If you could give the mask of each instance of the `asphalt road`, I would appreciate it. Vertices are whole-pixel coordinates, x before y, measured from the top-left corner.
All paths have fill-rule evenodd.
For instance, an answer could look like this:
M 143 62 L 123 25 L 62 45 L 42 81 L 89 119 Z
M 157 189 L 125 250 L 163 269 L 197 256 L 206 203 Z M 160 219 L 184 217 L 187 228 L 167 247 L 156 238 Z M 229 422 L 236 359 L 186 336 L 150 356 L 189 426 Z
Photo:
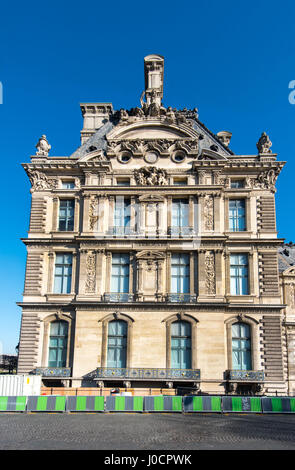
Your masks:
M 247 415 L 237 414 L 233 415 L 209 414 L 182 415 L 172 414 L 59 414 L 26 414 L 18 413 L 10 414 L 0 413 L 0 450 L 7 450 L 139 450 L 235 450 L 295 450 L 295 415 Z

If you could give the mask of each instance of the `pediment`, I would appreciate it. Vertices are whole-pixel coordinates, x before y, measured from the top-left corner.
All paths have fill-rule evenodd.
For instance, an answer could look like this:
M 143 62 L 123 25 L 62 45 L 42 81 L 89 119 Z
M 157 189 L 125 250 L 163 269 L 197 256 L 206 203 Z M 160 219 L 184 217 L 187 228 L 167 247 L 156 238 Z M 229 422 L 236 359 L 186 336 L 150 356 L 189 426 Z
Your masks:
M 151 260 L 161 260 L 165 258 L 165 253 L 157 251 L 144 250 L 136 254 L 136 258 L 138 259 Z
M 292 266 L 288 268 L 284 271 L 283 272 L 284 277 L 286 275 L 295 275 L 295 266 Z
M 198 138 L 198 134 L 192 127 L 187 124 L 169 124 L 159 119 L 143 119 L 135 122 L 122 125 L 120 124 L 113 128 L 107 136 L 107 141 L 115 139 L 121 140 L 150 139 L 152 140 L 157 139 L 185 139 Z
M 100 150 L 94 149 L 94 150 L 87 153 L 77 161 L 81 162 L 98 163 L 100 164 L 109 163 L 109 161 L 105 155 L 104 154 L 102 150 Z
M 144 195 L 139 197 L 139 202 L 153 203 L 160 202 L 165 202 L 165 198 L 163 196 L 159 195 L 151 194 L 147 194 L 149 195 Z
M 219 153 L 214 151 L 214 150 L 203 148 L 205 149 L 202 149 L 201 153 L 198 157 L 197 160 L 205 160 L 210 161 L 223 160 L 227 160 L 227 158 Z

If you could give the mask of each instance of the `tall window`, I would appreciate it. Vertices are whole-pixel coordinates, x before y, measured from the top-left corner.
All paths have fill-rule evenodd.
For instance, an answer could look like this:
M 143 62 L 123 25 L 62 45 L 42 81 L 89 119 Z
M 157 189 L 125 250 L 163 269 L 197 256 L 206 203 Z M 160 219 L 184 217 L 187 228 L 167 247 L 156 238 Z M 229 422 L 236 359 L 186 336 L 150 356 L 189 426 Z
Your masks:
M 189 293 L 190 291 L 189 286 L 190 282 L 190 272 L 189 259 L 189 255 L 183 254 L 173 254 L 171 257 L 171 293 Z
M 172 202 L 172 227 L 175 228 L 188 227 L 189 225 L 189 209 L 188 200 L 186 199 L 173 199 Z
M 75 203 L 74 199 L 64 200 L 63 198 L 61 201 L 60 199 L 59 214 L 59 231 L 73 231 L 74 229 L 74 203 Z
M 176 321 L 171 324 L 171 368 L 184 369 L 191 369 L 191 326 L 189 322 L 181 321 Z
M 232 325 L 232 366 L 233 370 L 252 370 L 251 345 L 251 334 L 250 325 L 243 323 L 236 323 Z
M 127 199 L 123 197 L 120 196 L 116 198 L 114 214 L 114 226 L 117 230 L 119 228 L 123 229 L 130 228 L 130 199 Z
M 230 256 L 230 291 L 232 295 L 249 295 L 248 278 L 248 254 L 235 254 Z
M 68 323 L 64 321 L 53 321 L 50 326 L 49 350 L 48 367 L 66 367 L 67 352 L 68 334 Z
M 57 254 L 56 257 L 55 265 L 54 288 L 54 293 L 61 293 L 65 294 L 71 292 L 72 268 L 72 254 Z
M 130 259 L 128 254 L 114 253 L 112 257 L 112 263 L 111 286 L 111 292 L 116 293 L 129 293 L 129 269 Z
M 108 339 L 107 362 L 107 367 L 113 367 L 124 368 L 126 367 L 127 347 L 127 322 L 120 320 L 115 320 L 108 323 Z
M 235 200 L 231 199 L 230 201 L 229 199 L 229 230 L 233 232 L 241 231 L 245 231 L 246 229 L 245 216 L 245 199 L 239 199 Z

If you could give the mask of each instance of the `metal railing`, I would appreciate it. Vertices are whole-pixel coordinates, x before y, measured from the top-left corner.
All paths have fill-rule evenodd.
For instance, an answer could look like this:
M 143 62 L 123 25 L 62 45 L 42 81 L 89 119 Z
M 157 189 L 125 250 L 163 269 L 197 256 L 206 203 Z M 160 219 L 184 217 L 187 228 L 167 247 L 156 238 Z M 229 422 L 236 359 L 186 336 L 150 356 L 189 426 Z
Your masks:
M 200 380 L 200 369 L 177 369 L 155 368 L 119 368 L 101 367 L 96 369 L 96 376 L 93 378 L 100 379 L 121 379 L 144 380 L 165 380 L 192 381 Z

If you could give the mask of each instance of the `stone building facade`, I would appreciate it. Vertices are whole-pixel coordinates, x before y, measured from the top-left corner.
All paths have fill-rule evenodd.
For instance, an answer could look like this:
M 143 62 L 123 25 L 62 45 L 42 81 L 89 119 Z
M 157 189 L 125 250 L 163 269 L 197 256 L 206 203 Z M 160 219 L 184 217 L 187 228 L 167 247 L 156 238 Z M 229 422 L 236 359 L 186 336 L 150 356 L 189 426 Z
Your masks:
M 237 155 L 229 148 L 231 133 L 223 131 L 215 135 L 199 119 L 197 110 L 166 108 L 162 105 L 164 59 L 156 54 L 144 58 L 145 89 L 140 98 L 140 107 L 115 111 L 111 103 L 81 103 L 83 122 L 80 147 L 70 156 L 49 156 L 50 146 L 44 134 L 38 142 L 36 154 L 23 166 L 32 184 L 31 216 L 28 237 L 23 240 L 27 248 L 27 262 L 22 311 L 18 373 L 42 373 L 44 385 L 99 386 L 193 389 L 206 393 L 294 393 L 294 382 L 288 379 L 285 330 L 286 307 L 278 272 L 278 251 L 283 241 L 277 238 L 275 210 L 275 183 L 283 165 L 272 152 L 270 139 L 264 132 L 257 142 L 257 155 Z

